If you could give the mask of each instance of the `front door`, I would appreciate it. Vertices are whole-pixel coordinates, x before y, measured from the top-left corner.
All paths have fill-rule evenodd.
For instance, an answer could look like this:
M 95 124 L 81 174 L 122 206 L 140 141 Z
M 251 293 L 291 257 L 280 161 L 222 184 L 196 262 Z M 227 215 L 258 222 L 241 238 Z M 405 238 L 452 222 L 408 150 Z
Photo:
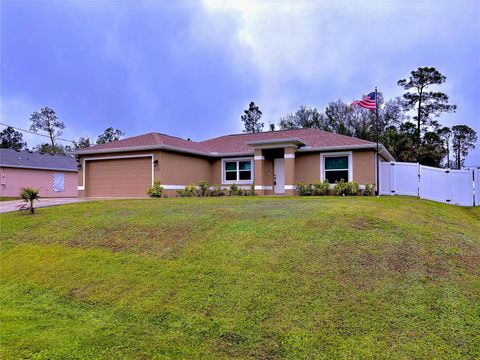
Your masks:
M 285 192 L 285 178 L 284 163 L 284 159 L 274 159 L 274 193 L 277 194 L 284 194 Z

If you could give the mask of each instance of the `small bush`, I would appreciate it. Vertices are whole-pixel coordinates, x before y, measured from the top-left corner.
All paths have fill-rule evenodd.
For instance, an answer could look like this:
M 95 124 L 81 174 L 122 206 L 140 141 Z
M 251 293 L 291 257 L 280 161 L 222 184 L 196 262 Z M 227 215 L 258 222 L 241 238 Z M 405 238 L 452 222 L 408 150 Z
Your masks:
M 359 189 L 359 184 L 355 182 L 346 182 L 342 179 L 343 180 L 337 181 L 335 183 L 334 190 L 334 194 L 338 196 L 353 196 L 358 195 Z
M 375 185 L 366 183 L 368 184 L 365 184 L 365 188 L 363 192 L 363 195 L 366 196 L 370 196 L 374 195 L 375 189 Z
M 202 180 L 197 184 L 198 190 L 198 195 L 203 197 L 208 196 L 209 196 L 210 185 L 206 181 Z
M 158 198 L 161 197 L 164 189 L 161 185 L 160 181 L 154 181 L 154 182 L 153 186 L 147 189 L 147 195 L 150 197 Z
M 317 181 L 312 182 L 314 183 L 309 184 L 297 183 L 296 189 L 299 196 L 320 196 L 327 195 L 330 187 L 328 180 L 323 181 L 325 182 Z
M 197 189 L 197 188 L 195 184 L 189 184 L 183 189 L 185 190 L 177 190 L 177 196 L 182 197 L 194 197 L 198 196 Z
M 209 191 L 209 196 L 217 197 L 221 196 L 225 196 L 225 192 L 221 187 L 220 185 L 213 185 Z
M 298 184 L 297 182 L 296 188 L 297 194 L 300 196 L 310 196 L 311 194 L 311 188 L 309 184 L 305 184 L 300 182 Z
M 243 195 L 243 190 L 239 188 L 237 184 L 233 183 L 235 184 L 231 184 L 229 189 L 228 191 L 228 195 L 231 196 L 239 196 Z
M 250 196 L 256 196 L 255 189 L 255 188 L 254 184 L 252 184 L 249 191 L 247 195 Z
M 330 185 L 327 179 L 323 183 L 320 181 L 316 181 L 311 184 L 310 185 L 311 196 L 323 196 L 328 194 L 329 189 Z

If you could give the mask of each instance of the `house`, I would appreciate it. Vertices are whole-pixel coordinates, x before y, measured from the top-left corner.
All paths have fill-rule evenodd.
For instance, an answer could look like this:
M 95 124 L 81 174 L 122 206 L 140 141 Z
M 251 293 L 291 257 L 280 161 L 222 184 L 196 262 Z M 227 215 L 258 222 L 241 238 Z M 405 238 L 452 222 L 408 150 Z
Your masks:
M 77 164 L 75 158 L 69 156 L 53 155 L 27 151 L 18 151 L 11 149 L 0 149 L 0 197 L 18 197 L 21 188 L 25 187 L 40 188 L 39 196 L 44 197 L 76 197 L 78 193 L 77 189 L 78 185 Z
M 247 189 L 253 185 L 257 194 L 262 195 L 282 194 L 294 195 L 297 182 L 308 183 L 317 180 L 327 179 L 332 183 L 342 178 L 349 181 L 355 181 L 362 185 L 376 183 L 376 144 L 372 142 L 315 129 L 298 129 L 253 133 L 247 133 L 222 136 L 208 140 L 197 142 L 159 133 L 150 133 L 95 146 L 76 152 L 79 163 L 79 196 L 96 197 L 146 197 L 146 189 L 156 180 L 160 181 L 168 196 L 175 196 L 175 190 L 183 189 L 186 185 L 204 180 L 212 184 L 228 186 L 234 183 Z M 379 151 L 379 161 L 390 161 L 394 160 L 390 153 L 380 144 Z

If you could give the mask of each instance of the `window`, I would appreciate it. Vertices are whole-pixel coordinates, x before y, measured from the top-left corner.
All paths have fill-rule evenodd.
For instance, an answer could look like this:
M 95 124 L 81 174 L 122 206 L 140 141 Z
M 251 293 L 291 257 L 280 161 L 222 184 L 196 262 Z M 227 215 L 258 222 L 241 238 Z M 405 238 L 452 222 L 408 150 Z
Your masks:
M 251 182 L 253 178 L 252 169 L 252 159 L 233 159 L 231 160 L 224 160 L 223 165 L 224 177 L 224 182 Z
M 350 177 L 350 166 L 351 168 L 350 159 L 349 155 L 334 156 L 326 155 L 322 156 L 324 164 L 323 163 L 324 174 L 323 178 L 333 185 L 336 181 L 340 181 L 342 179 L 347 182 L 351 180 Z

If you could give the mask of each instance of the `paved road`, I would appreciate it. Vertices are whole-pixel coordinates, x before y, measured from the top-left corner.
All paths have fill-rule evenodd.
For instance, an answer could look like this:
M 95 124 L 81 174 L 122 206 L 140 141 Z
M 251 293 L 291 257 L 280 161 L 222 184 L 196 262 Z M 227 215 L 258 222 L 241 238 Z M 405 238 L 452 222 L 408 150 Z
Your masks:
M 74 203 L 86 201 L 90 201 L 93 199 L 75 198 L 41 198 L 35 202 L 35 207 L 46 207 Z M 8 212 L 17 211 L 21 205 L 26 204 L 21 200 L 14 200 L 10 201 L 6 201 L 0 202 L 0 213 L 4 213 Z

